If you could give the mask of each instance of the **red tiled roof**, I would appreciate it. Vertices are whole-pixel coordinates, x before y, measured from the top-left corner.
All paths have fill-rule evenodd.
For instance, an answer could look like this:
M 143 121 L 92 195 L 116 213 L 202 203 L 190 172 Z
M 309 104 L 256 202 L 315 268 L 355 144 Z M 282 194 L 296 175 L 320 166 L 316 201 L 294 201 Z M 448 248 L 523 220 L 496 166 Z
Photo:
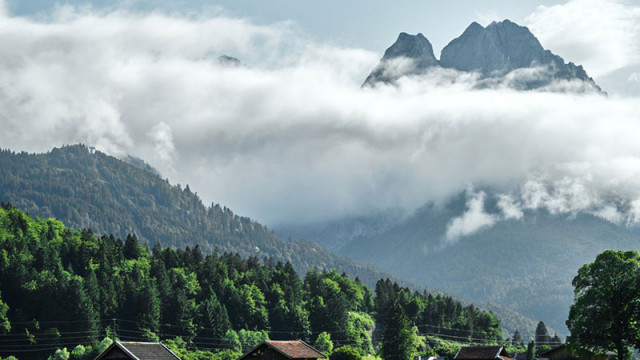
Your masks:
M 278 341 L 267 340 L 265 343 L 279 351 L 288 357 L 292 359 L 310 359 L 325 358 L 325 356 L 307 344 L 301 341 Z
M 499 346 L 489 346 L 485 347 L 462 347 L 458 352 L 454 358 L 456 360 L 481 360 L 500 359 L 505 360 L 510 359 L 507 354 L 503 347 Z

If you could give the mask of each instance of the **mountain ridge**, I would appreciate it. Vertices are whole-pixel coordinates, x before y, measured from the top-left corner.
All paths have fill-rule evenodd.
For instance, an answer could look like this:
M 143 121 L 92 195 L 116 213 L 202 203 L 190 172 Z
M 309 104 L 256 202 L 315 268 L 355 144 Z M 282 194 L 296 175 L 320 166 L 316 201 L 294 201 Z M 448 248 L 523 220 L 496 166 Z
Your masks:
M 216 251 L 237 253 L 243 257 L 270 257 L 277 261 L 289 261 L 301 275 L 311 268 L 328 269 L 337 268 L 373 288 L 380 278 L 390 278 L 401 285 L 415 289 L 424 288 L 379 271 L 371 265 L 359 264 L 343 255 L 331 253 L 310 240 L 282 241 L 270 230 L 253 220 L 236 215 L 226 207 L 215 204 L 206 208 L 188 186 L 170 185 L 167 179 L 161 179 L 141 158 L 133 165 L 82 145 L 74 145 L 55 149 L 43 154 L 18 153 L 0 149 L 0 201 L 8 202 L 34 216 L 58 218 L 74 228 L 90 228 L 97 233 L 113 234 L 124 239 L 128 233 L 135 233 L 142 242 L 152 243 L 165 237 L 163 245 L 177 247 L 199 245 L 204 253 Z M 488 308 L 501 318 L 503 327 L 509 332 L 519 329 L 522 334 L 532 334 L 537 322 L 523 316 L 510 309 L 475 303 L 479 307 Z M 430 292 L 451 296 L 429 285 Z M 455 297 L 459 301 L 471 304 L 468 300 Z
M 411 35 L 402 32 L 395 43 L 388 48 L 381 60 L 364 82 L 362 86 L 373 86 L 377 83 L 392 83 L 404 76 L 422 75 L 433 69 L 451 69 L 462 72 L 478 73 L 481 80 L 494 80 L 480 82 L 479 87 L 492 86 L 496 79 L 504 79 L 507 74 L 523 69 L 538 69 L 534 74 L 515 74 L 522 79 L 508 83 L 509 86 L 521 90 L 531 90 L 545 87 L 558 80 L 579 81 L 598 92 L 602 92 L 601 89 L 582 67 L 571 62 L 565 63 L 563 58 L 543 48 L 539 41 L 527 28 L 506 19 L 500 22 L 492 22 L 486 28 L 476 22 L 472 22 L 459 37 L 455 38 L 442 49 L 440 59 L 435 58 L 430 42 L 421 34 Z M 415 51 L 417 43 L 424 44 L 424 51 Z M 409 60 L 409 64 L 397 65 L 402 59 Z
M 228 207 L 214 204 L 207 208 L 189 186 L 171 185 L 167 179 L 162 179 L 149 167 L 141 166 L 139 161 L 133 165 L 82 145 L 73 145 L 54 149 L 48 153 L 40 154 L 17 153 L 7 150 L 0 150 L 0 200 L 22 209 L 29 214 L 46 218 L 55 217 L 76 228 L 89 228 L 98 233 L 112 234 L 123 239 L 130 233 L 135 233 L 142 242 L 151 245 L 157 241 L 166 246 L 179 247 L 199 245 L 204 252 L 225 251 L 237 253 L 243 256 L 272 257 L 276 260 L 290 261 L 301 274 L 314 267 L 329 269 L 338 268 L 370 285 L 374 284 L 383 274 L 371 267 L 358 264 L 340 255 L 334 255 L 320 246 L 309 241 L 295 242 L 282 241 L 268 228 L 246 217 L 236 215 Z

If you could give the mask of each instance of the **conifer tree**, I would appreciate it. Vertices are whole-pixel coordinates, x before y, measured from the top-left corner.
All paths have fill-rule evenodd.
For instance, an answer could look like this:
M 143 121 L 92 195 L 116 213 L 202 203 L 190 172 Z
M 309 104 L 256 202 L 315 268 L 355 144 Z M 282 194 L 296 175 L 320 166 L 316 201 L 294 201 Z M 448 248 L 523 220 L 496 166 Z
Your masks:
M 414 331 L 410 326 L 410 323 L 400 303 L 396 301 L 388 311 L 384 325 L 384 329 L 382 341 L 382 358 L 386 360 L 412 360 L 416 354 L 417 344 L 417 336 Z
M 523 339 L 519 331 L 517 330 L 516 329 L 512 337 L 511 342 L 512 345 L 518 347 L 523 347 L 524 345 Z
M 136 234 L 129 234 L 126 238 L 124 245 L 123 253 L 126 259 L 137 259 L 140 255 L 140 250 L 138 240 Z
M 540 321 L 537 326 L 535 334 L 535 338 L 536 348 L 540 348 L 542 346 L 547 345 L 547 347 L 550 343 L 550 337 L 547 329 L 546 326 L 543 321 Z
M 209 291 L 210 295 L 200 306 L 200 326 L 205 329 L 201 332 L 203 336 L 213 338 L 223 338 L 227 332 L 231 327 L 227 310 L 223 304 L 221 304 L 216 295 L 210 288 Z

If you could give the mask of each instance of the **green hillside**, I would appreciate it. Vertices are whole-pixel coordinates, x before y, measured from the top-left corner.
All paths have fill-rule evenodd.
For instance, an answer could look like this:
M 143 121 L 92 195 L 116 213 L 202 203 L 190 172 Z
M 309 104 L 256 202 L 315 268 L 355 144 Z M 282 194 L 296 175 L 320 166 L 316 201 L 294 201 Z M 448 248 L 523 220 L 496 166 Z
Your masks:
M 123 161 L 82 145 L 76 145 L 53 149 L 50 153 L 39 154 L 17 153 L 7 150 L 0 150 L 0 201 L 10 203 L 32 215 L 45 218 L 54 217 L 74 228 L 90 228 L 95 234 L 112 234 L 123 239 L 130 233 L 136 234 L 141 243 L 148 243 L 151 247 L 156 241 L 166 247 L 181 247 L 198 245 L 205 255 L 214 251 L 238 253 L 242 257 L 272 258 L 276 261 L 291 262 L 297 273 L 304 274 L 311 269 L 338 269 L 372 287 L 381 278 L 391 277 L 371 266 L 361 265 L 343 255 L 337 255 L 310 241 L 281 241 L 270 229 L 248 218 L 236 215 L 228 208 L 215 204 L 206 207 L 195 192 L 186 187 L 171 185 L 140 159 L 130 158 Z M 510 333 L 518 329 L 524 334 L 532 334 L 538 319 L 527 318 L 510 309 L 493 305 L 485 305 L 503 320 L 502 326 Z M 364 246 L 353 255 L 375 264 L 386 260 L 377 246 Z M 438 289 L 438 278 L 434 277 L 421 282 L 422 286 Z M 404 286 L 411 285 L 403 279 L 397 281 Z
M 50 153 L 40 154 L 18 153 L 7 150 L 0 151 L 0 201 L 10 203 L 32 215 L 45 218 L 54 217 L 74 228 L 88 228 L 98 234 L 111 234 L 124 239 L 129 233 L 136 234 L 141 242 L 153 245 L 156 241 L 164 246 L 181 247 L 198 245 L 204 253 L 211 253 L 216 249 L 220 252 L 234 252 L 245 258 L 251 256 L 291 262 L 296 270 L 303 274 L 315 267 L 321 269 L 338 269 L 352 276 L 358 276 L 363 282 L 372 286 L 377 280 L 386 276 L 370 266 L 362 266 L 344 256 L 336 255 L 309 241 L 295 242 L 282 241 L 270 230 L 249 218 L 236 215 L 228 208 L 215 204 L 205 206 L 197 194 L 191 191 L 188 186 L 172 185 L 144 166 L 135 166 L 82 145 L 75 145 L 53 149 Z

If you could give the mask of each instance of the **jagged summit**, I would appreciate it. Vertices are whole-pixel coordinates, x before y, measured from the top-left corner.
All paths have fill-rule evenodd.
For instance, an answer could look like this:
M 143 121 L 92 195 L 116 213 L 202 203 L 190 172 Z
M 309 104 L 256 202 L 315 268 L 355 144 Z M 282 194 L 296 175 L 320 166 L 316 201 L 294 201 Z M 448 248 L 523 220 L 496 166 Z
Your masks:
M 388 49 L 387 49 L 383 57 L 383 60 L 388 60 L 402 56 L 413 59 L 416 59 L 423 66 L 437 65 L 437 60 L 434 55 L 432 45 L 424 35 L 420 33 L 416 35 L 410 35 L 403 32 L 399 34 L 397 41 Z
M 471 24 L 463 34 L 449 43 L 441 52 L 440 65 L 446 68 L 451 68 L 462 71 L 476 71 L 485 76 L 501 76 L 515 69 L 530 67 L 547 63 L 551 60 L 535 36 L 525 27 L 520 26 L 508 20 L 500 22 L 494 22 L 485 28 L 476 23 Z
M 396 42 L 385 53 L 380 63 L 363 84 L 370 85 L 380 81 L 388 83 L 396 80 L 403 76 L 420 75 L 432 67 L 440 67 L 466 72 L 479 73 L 481 81 L 478 86 L 488 86 L 497 83 L 524 90 L 534 89 L 549 85 L 556 80 L 578 80 L 584 82 L 585 87 L 601 91 L 581 66 L 565 62 L 563 58 L 544 49 L 536 37 L 526 28 L 508 20 L 493 22 L 485 27 L 473 21 L 462 34 L 443 48 L 439 62 L 435 57 L 430 42 L 420 34 L 413 36 L 401 32 Z M 401 58 L 411 60 L 412 66 L 399 66 L 390 60 Z
M 434 54 L 432 45 L 423 34 L 411 35 L 401 31 L 395 43 L 385 51 L 380 63 L 366 79 L 365 84 L 371 85 L 377 82 L 389 82 L 398 78 L 398 74 L 404 74 L 408 72 L 420 72 L 432 66 L 438 66 L 438 61 Z M 399 61 L 395 63 L 393 62 L 399 59 L 404 59 L 409 60 L 409 63 L 403 63 Z
M 464 30 L 463 36 L 471 36 L 476 34 L 484 30 L 484 27 L 478 23 L 474 21 L 469 25 L 465 31 Z

